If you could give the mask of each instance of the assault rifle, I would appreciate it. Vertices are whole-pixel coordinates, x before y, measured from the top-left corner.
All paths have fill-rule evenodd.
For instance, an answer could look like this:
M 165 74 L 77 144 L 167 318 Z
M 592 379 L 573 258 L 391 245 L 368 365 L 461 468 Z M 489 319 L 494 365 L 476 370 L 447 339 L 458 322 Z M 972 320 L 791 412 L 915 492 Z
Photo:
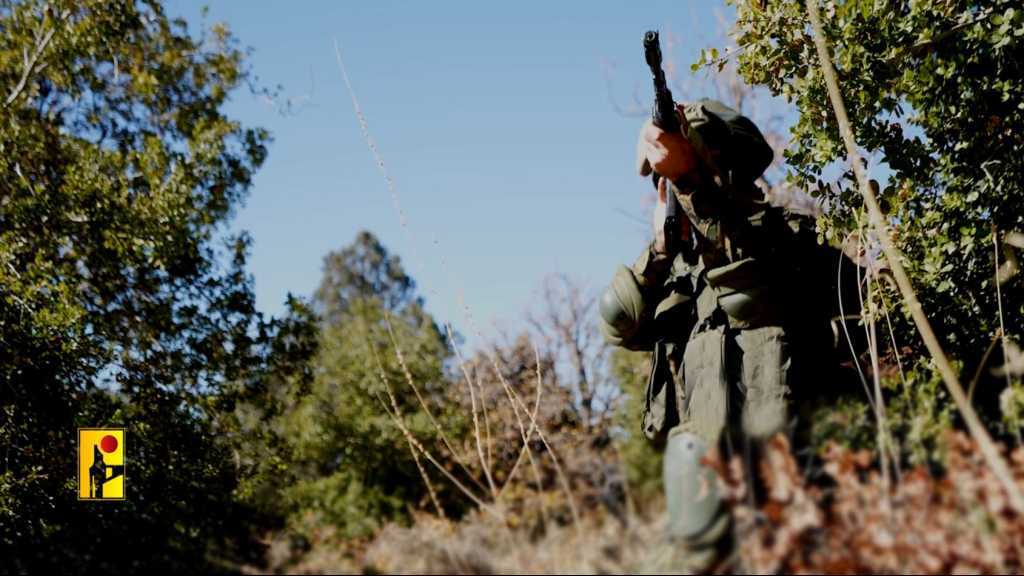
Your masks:
M 652 112 L 653 124 L 666 132 L 679 133 L 683 131 L 676 112 L 672 94 L 667 84 L 662 66 L 662 55 L 660 47 L 659 33 L 655 31 L 647 31 L 643 40 L 646 61 L 652 72 L 655 97 Z M 684 239 L 680 239 L 680 208 L 678 200 L 669 188 L 666 198 L 666 213 L 663 229 L 665 249 L 668 254 L 674 254 L 682 248 Z M 656 189 L 661 176 L 657 172 L 652 172 L 652 180 Z

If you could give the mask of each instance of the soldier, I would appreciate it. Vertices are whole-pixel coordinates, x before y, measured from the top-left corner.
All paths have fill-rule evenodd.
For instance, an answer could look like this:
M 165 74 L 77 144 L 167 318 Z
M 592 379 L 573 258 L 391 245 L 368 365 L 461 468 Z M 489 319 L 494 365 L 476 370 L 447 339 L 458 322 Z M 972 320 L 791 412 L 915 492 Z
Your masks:
M 633 350 L 652 350 L 652 362 L 642 423 L 644 434 L 664 449 L 664 486 L 669 516 L 669 535 L 676 569 L 699 572 L 720 568 L 732 553 L 731 518 L 718 496 L 714 474 L 701 461 L 710 449 L 740 444 L 756 453 L 757 445 L 776 433 L 789 431 L 791 404 L 798 372 L 816 369 L 807 359 L 830 361 L 833 340 L 828 325 L 830 297 L 809 277 L 822 263 L 812 233 L 801 218 L 769 205 L 754 182 L 772 161 L 772 151 L 753 122 L 718 102 L 705 100 L 676 108 L 689 130 L 685 133 L 664 132 L 648 120 L 640 132 L 637 157 L 639 174 L 646 176 L 653 170 L 660 176 L 654 226 L 655 238 L 631 267 L 620 266 L 600 300 L 602 330 L 608 342 Z M 665 253 L 662 230 L 667 194 L 674 194 L 680 203 L 683 246 L 677 254 Z

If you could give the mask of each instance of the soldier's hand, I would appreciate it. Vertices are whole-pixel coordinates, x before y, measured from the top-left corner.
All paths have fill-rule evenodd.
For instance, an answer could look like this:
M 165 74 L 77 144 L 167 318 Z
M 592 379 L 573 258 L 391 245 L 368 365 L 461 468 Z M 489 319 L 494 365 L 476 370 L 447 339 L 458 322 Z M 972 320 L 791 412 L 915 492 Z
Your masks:
M 694 170 L 697 165 L 697 159 L 692 147 L 686 137 L 678 133 L 668 133 L 655 126 L 651 120 L 647 120 L 641 130 L 637 146 L 637 171 L 642 176 L 648 176 L 652 169 L 659 174 L 673 181 Z
M 658 197 L 653 216 L 654 239 L 654 251 L 660 253 L 665 253 L 664 228 L 668 191 L 666 178 L 661 178 L 658 184 Z M 689 222 L 686 217 L 681 217 L 679 222 L 680 226 L 680 237 L 684 238 L 689 237 Z

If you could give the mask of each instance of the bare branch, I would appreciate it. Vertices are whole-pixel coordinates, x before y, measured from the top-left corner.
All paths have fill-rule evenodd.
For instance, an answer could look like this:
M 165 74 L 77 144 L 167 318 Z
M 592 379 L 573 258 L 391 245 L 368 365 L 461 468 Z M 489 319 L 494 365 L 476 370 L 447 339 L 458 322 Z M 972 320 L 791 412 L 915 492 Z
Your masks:
M 28 54 L 27 50 L 23 51 L 23 69 L 21 77 L 4 102 L 4 108 L 9 107 L 20 95 L 27 85 L 32 75 L 38 73 L 46 67 L 46 63 L 39 64 L 39 60 L 51 41 L 61 20 L 71 14 L 68 10 L 59 14 L 57 24 L 42 33 L 38 31 L 34 34 L 36 42 L 32 54 Z M 40 26 L 45 25 L 45 13 L 51 8 L 48 4 L 44 9 L 44 13 Z
M 492 494 L 496 493 L 495 485 L 490 470 L 489 463 L 490 459 L 485 457 L 482 449 L 476 394 L 474 387 L 473 380 L 470 376 L 466 367 L 466 363 L 459 348 L 454 344 L 455 339 L 450 324 L 445 324 L 449 339 L 454 345 L 452 346 L 456 353 L 459 365 L 470 392 L 471 409 L 474 427 L 474 437 L 478 456 Z M 485 400 L 482 396 L 479 403 L 483 404 Z M 490 450 L 489 441 L 488 443 L 488 451 Z
M 440 437 L 442 442 L 462 469 L 473 482 L 477 484 L 480 489 L 485 489 L 470 470 L 460 455 L 453 447 L 443 429 L 438 422 L 417 387 L 405 361 L 403 353 L 397 341 L 389 315 L 385 315 L 385 318 L 391 343 L 407 383 L 413 391 L 420 405 Z M 494 486 L 491 482 L 491 489 L 493 494 Z

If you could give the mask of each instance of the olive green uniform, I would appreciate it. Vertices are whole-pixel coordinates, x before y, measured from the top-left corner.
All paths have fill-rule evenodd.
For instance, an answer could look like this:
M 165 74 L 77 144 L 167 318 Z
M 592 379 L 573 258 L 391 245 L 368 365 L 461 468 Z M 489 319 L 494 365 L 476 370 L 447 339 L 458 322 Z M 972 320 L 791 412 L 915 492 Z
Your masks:
M 801 219 L 769 205 L 753 182 L 771 161 L 772 152 L 755 126 L 747 119 L 717 102 L 705 100 L 684 107 L 690 128 L 689 139 L 705 161 L 694 175 L 670 186 L 695 232 L 696 241 L 686 253 L 670 256 L 656 253 L 652 243 L 629 268 L 621 266 L 600 301 L 602 329 L 607 341 L 632 350 L 652 350 L 652 365 L 642 424 L 645 435 L 666 447 L 664 477 L 672 541 L 685 557 L 683 569 L 706 570 L 719 558 L 731 533 L 730 520 L 716 494 L 714 475 L 700 463 L 705 451 L 736 438 L 755 443 L 787 429 L 793 381 L 791 351 L 795 323 L 789 320 L 796 305 L 809 306 L 813 300 L 800 276 L 802 261 L 797 250 L 801 234 Z

